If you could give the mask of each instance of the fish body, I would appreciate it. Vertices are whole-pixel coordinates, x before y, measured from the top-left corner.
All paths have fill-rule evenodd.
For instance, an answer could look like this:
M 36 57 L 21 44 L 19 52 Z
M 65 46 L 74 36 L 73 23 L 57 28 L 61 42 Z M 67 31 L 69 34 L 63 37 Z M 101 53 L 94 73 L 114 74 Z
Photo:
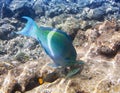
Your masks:
M 51 58 L 54 62 L 56 66 L 64 66 L 62 67 L 70 66 L 76 63 L 76 51 L 69 36 L 64 32 L 61 30 L 55 29 L 57 28 L 43 27 L 44 26 L 38 27 L 37 24 L 33 21 L 34 20 L 29 17 L 24 16 L 23 18 L 24 18 L 28 20 L 25 27 L 20 31 L 15 33 L 20 34 L 26 36 L 31 37 L 37 40 L 41 45 L 44 49 L 45 51 Z

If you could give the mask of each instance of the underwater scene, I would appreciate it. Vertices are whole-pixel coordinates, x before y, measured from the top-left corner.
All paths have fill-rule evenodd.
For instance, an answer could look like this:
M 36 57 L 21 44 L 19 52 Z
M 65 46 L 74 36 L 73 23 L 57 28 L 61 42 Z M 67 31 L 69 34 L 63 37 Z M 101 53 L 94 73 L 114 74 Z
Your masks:
M 0 0 L 0 93 L 120 93 L 120 0 Z

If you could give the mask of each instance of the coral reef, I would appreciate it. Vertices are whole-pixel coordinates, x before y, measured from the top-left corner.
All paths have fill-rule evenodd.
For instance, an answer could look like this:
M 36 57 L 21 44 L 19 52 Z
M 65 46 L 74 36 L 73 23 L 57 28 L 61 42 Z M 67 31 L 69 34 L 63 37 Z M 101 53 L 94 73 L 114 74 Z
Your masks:
M 81 72 L 74 76 L 70 78 L 65 78 L 63 71 L 60 68 L 56 69 L 52 68 L 47 65 L 48 64 L 53 61 L 49 58 L 49 57 L 45 55 L 41 48 L 36 46 L 37 42 L 31 50 L 31 47 L 27 47 L 27 48 L 20 51 L 26 50 L 29 54 L 27 56 L 32 58 L 33 57 L 29 55 L 31 55 L 33 51 L 39 51 L 40 55 L 35 59 L 26 60 L 26 55 L 22 52 L 18 52 L 18 54 L 14 60 L 10 60 L 10 62 L 4 62 L 6 61 L 2 58 L 5 58 L 5 56 L 1 56 L 2 61 L 0 64 L 0 93 L 15 93 L 19 92 L 32 93 L 63 93 L 114 93 L 119 93 L 120 89 L 120 71 L 119 73 L 120 67 L 120 51 L 119 53 L 120 45 L 120 25 L 119 27 L 120 20 L 114 20 L 114 19 L 110 21 L 106 20 L 103 22 L 98 23 L 93 25 L 92 28 L 88 28 L 86 31 L 82 31 L 80 27 L 82 26 L 79 26 L 77 32 L 74 32 L 75 30 L 71 33 L 67 32 L 73 37 L 72 33 L 76 33 L 73 40 L 73 43 L 76 49 L 78 56 L 77 54 L 77 58 L 78 62 L 80 60 L 84 61 L 84 64 L 82 70 L 81 68 Z M 14 39 L 10 39 L 8 42 L 14 41 L 18 42 L 14 45 L 19 49 L 26 46 L 25 41 L 23 45 L 18 45 L 21 43 L 27 38 L 23 37 L 14 36 Z M 41 82 L 42 78 L 43 80 L 43 85 Z M 55 27 L 59 26 L 56 23 Z M 32 52 L 29 53 L 28 51 L 32 51 Z M 26 61 L 22 60 L 25 58 Z M 13 54 L 14 57 L 16 53 L 16 51 L 14 55 Z M 34 54 L 34 56 L 37 55 L 38 54 Z M 8 46 L 7 44 L 6 47 Z

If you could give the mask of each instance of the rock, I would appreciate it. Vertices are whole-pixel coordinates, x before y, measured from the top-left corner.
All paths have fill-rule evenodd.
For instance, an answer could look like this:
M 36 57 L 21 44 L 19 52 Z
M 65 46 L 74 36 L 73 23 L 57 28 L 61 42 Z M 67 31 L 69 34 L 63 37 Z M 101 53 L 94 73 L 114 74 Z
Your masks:
M 17 63 L 26 62 L 28 61 L 28 56 L 29 58 L 29 60 L 38 59 L 42 54 L 43 56 L 42 50 L 40 46 L 39 44 L 38 46 L 38 42 L 30 38 L 22 37 L 17 37 L 15 34 L 15 36 L 10 39 L 11 38 L 7 38 L 5 35 L 5 40 L 0 40 L 0 60 L 4 62 L 5 61 L 9 62 L 10 63 L 15 60 L 16 60 L 20 61 Z M 22 56 L 21 54 L 22 52 Z M 9 40 L 6 40 L 7 39 Z M 15 64 L 16 66 L 16 63 Z
M 64 23 L 63 21 L 62 24 L 55 25 L 57 26 L 55 27 L 62 29 L 64 31 L 65 31 L 71 36 L 72 40 L 73 40 L 77 32 L 80 28 L 80 23 L 78 22 L 81 22 L 77 19 L 73 17 L 67 17 L 69 18 L 65 19 Z M 63 18 L 63 20 L 64 20 L 64 19 Z
M 102 31 L 105 31 L 104 34 L 102 33 L 99 38 L 97 42 L 97 43 L 101 45 L 99 45 L 100 47 L 98 51 L 103 54 L 110 56 L 111 54 L 111 56 L 115 56 L 118 51 L 119 47 L 119 42 L 120 36 L 119 38 L 119 33 L 115 32 L 115 29 L 117 24 L 113 22 L 110 23 L 109 21 L 106 21 L 104 25 L 105 25 L 103 29 L 103 27 L 101 28 L 100 26 L 100 29 L 102 29 Z M 112 39 L 111 37 L 112 34 Z M 106 37 L 107 35 L 107 39 Z
M 76 35 L 73 43 L 76 47 L 80 47 L 81 46 L 86 42 L 88 41 L 84 31 L 80 30 L 79 29 Z
M 63 10 L 62 10 L 60 6 L 55 6 L 57 7 L 53 7 L 53 9 L 51 9 L 47 11 L 46 11 L 45 15 L 51 18 L 59 15 L 63 13 Z M 64 5 L 62 8 L 65 8 Z
M 1 2 L 1 18 L 8 17 L 13 17 L 20 18 L 25 15 L 34 18 L 37 16 L 37 17 L 46 16 L 52 18 L 61 14 L 78 14 L 78 13 L 85 19 L 87 18 L 91 20 L 92 18 L 96 20 L 103 20 L 104 16 L 106 16 L 108 18 L 113 16 L 114 18 L 119 16 L 114 13 L 118 13 L 119 15 L 119 7 L 120 3 L 118 1 L 112 0 L 113 1 L 109 0 L 61 0 L 30 0 L 29 2 L 26 0 L 18 1 L 20 0 L 8 0 L 6 1 L 2 0 L 5 2 Z M 86 7 L 90 9 L 91 10 L 87 12 L 85 9 Z M 84 13 L 85 12 L 87 13 Z
M 87 15 L 87 18 L 92 19 L 98 20 L 102 20 L 105 14 L 104 8 L 102 7 L 94 9 L 90 9 Z
M 5 24 L 1 26 L 0 29 L 1 33 L 0 31 L 0 39 L 3 40 L 4 40 L 12 38 L 12 35 L 11 31 L 15 29 L 12 25 L 9 24 Z M 7 28 L 6 29 L 6 27 L 7 27 Z
M 52 72 L 50 71 L 55 71 L 52 69 L 48 69 L 50 68 L 46 66 L 48 65 L 45 66 L 46 62 L 49 60 L 49 62 L 50 62 L 49 58 L 45 58 L 48 60 L 40 59 L 39 58 L 40 62 L 36 61 L 36 62 L 34 61 L 25 63 L 25 64 L 18 66 L 16 66 L 13 70 L 12 68 L 9 72 L 8 70 L 8 75 L 7 73 L 1 76 L 0 79 L 1 80 L 3 81 L 0 81 L 1 88 L 0 92 L 2 93 L 6 92 L 9 93 L 13 92 L 20 91 L 24 92 L 25 90 L 27 91 L 34 87 L 38 86 L 39 85 L 38 81 L 38 77 L 40 77 L 48 74 Z M 34 84 L 33 86 L 30 84 Z M 42 65 L 43 68 L 41 68 Z M 44 67 L 46 68 L 45 70 Z M 31 82 L 28 81 L 30 80 Z M 4 82 L 3 80 L 4 78 Z M 6 82 L 7 81 L 9 82 Z
M 16 25 L 17 27 L 16 23 L 18 22 L 19 23 L 18 21 L 13 18 L 9 19 L 7 18 L 3 18 L 5 19 L 1 19 L 0 22 L 0 39 L 3 40 L 9 40 L 15 37 L 15 35 L 13 31 L 18 29 L 15 28 Z
M 17 54 L 15 58 L 17 60 L 23 62 L 25 62 L 29 60 L 29 57 L 27 56 L 28 55 L 22 52 L 21 52 Z
M 45 12 L 46 8 L 44 7 L 46 7 L 42 1 L 44 0 L 37 0 L 34 4 L 33 9 L 35 10 L 35 14 L 38 15 L 45 16 Z

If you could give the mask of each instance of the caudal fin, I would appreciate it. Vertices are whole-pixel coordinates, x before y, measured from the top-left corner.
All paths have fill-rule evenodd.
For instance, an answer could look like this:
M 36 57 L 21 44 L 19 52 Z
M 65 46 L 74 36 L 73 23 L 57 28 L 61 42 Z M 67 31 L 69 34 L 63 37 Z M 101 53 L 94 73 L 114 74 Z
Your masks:
M 21 31 L 15 32 L 16 34 L 20 34 L 25 36 L 32 37 L 36 39 L 37 39 L 37 34 L 36 34 L 39 29 L 39 28 L 32 18 L 25 16 L 21 17 L 28 20 L 27 21 L 27 22 L 25 26 Z

